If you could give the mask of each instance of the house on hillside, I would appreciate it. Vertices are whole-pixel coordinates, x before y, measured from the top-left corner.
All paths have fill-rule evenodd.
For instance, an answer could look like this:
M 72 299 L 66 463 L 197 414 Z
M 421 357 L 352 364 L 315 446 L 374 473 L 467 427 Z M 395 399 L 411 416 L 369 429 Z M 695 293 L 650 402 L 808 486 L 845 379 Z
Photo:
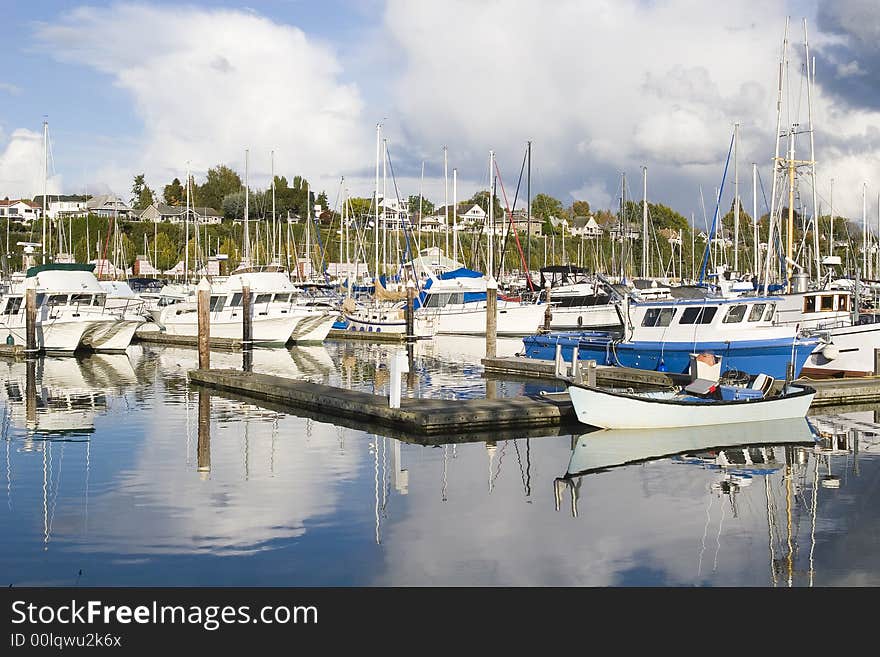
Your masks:
M 571 236 L 580 237 L 587 239 L 595 239 L 601 237 L 603 233 L 603 229 L 598 224 L 593 216 L 574 216 L 571 222 L 570 229 Z
M 87 203 L 91 197 L 88 195 L 47 195 L 47 215 L 50 219 L 54 219 L 85 217 L 88 214 Z M 43 199 L 42 195 L 34 197 L 33 202 L 42 209 Z
M 18 222 L 26 224 L 30 224 L 33 220 L 38 219 L 41 215 L 41 206 L 31 201 L 20 199 L 6 199 L 0 201 L 0 218 Z
M 138 216 L 139 221 L 160 222 L 166 222 L 178 224 L 186 222 L 187 208 L 180 206 L 172 206 L 162 203 L 154 203 L 143 210 Z M 222 220 L 222 214 L 213 208 L 207 207 L 190 207 L 189 212 L 189 221 L 195 224 L 219 224 Z
M 88 213 L 99 217 L 111 218 L 115 216 L 126 219 L 132 215 L 132 209 L 121 199 L 114 195 L 108 194 L 92 196 L 86 203 L 86 208 Z

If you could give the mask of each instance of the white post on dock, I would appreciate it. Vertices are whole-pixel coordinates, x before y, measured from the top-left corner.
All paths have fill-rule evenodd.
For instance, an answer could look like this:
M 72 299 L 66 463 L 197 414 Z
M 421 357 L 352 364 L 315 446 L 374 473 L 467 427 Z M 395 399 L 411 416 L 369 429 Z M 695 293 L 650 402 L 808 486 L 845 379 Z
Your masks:
M 497 353 L 497 283 L 491 273 L 486 285 L 486 358 L 495 358 Z
M 204 276 L 197 287 L 198 354 L 199 370 L 210 370 L 210 284 Z
M 400 409 L 401 401 L 402 382 L 401 375 L 409 372 L 409 364 L 406 351 L 398 350 L 392 354 L 389 364 L 390 379 L 389 390 L 389 408 Z

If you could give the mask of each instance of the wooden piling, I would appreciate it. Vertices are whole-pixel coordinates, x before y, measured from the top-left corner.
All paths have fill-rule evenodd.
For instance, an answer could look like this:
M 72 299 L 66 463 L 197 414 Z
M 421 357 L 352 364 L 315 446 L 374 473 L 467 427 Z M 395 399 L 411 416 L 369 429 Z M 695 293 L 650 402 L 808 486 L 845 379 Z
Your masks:
M 873 372 L 875 376 L 880 376 L 880 348 L 874 348 L 874 365 Z
M 29 357 L 34 355 L 37 351 L 36 334 L 36 315 L 37 311 L 36 304 L 36 289 L 29 285 L 26 290 L 26 353 Z
M 205 277 L 199 284 L 197 290 L 198 339 L 198 357 L 199 369 L 210 369 L 210 285 Z
M 33 358 L 28 358 L 26 365 L 26 387 L 25 398 L 26 424 L 28 428 L 32 429 L 36 428 L 36 420 L 37 416 L 36 409 L 36 360 Z
M 544 317 L 544 331 L 549 333 L 552 319 L 551 294 L 551 285 L 549 281 L 545 283 L 545 299 L 546 305 Z
M 242 334 L 243 368 L 244 372 L 250 372 L 252 368 L 252 347 L 253 343 L 252 336 L 252 330 L 253 312 L 251 294 L 249 285 L 242 285 L 242 310 L 243 314 L 242 323 Z
M 486 358 L 495 358 L 497 351 L 497 283 L 494 278 L 490 276 L 486 286 Z

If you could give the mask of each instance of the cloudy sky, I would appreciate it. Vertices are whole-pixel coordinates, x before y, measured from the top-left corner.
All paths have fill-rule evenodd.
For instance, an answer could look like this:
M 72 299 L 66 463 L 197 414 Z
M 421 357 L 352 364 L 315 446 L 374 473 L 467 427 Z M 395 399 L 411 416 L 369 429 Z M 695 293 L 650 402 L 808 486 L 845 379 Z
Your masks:
M 527 142 L 532 141 L 532 193 L 550 193 L 567 203 L 582 198 L 601 208 L 616 205 L 624 172 L 629 195 L 642 196 L 642 166 L 647 166 L 649 200 L 670 205 L 702 224 L 701 190 L 709 213 L 723 174 L 734 123 L 740 123 L 737 161 L 744 205 L 751 210 L 751 162 L 756 162 L 769 197 L 776 117 L 777 74 L 786 17 L 791 17 L 791 39 L 782 125 L 808 125 L 805 85 L 803 19 L 807 19 L 811 59 L 816 59 L 813 105 L 819 200 L 827 212 L 832 180 L 835 211 L 861 217 L 863 182 L 868 184 L 868 215 L 876 220 L 880 175 L 880 92 L 875 83 L 880 56 L 880 27 L 872 0 L 750 1 L 721 4 L 689 0 L 559 0 L 550 4 L 523 0 L 354 0 L 169 3 L 94 2 L 85 6 L 60 0 L 3 4 L 7 38 L 0 65 L 0 196 L 32 196 L 43 191 L 41 125 L 48 119 L 51 145 L 49 192 L 129 192 L 133 175 L 145 171 L 149 185 L 159 189 L 190 167 L 198 180 L 210 166 L 223 162 L 244 173 L 245 149 L 249 149 L 252 187 L 267 186 L 272 149 L 279 174 L 304 174 L 334 200 L 343 178 L 351 195 L 370 196 L 374 183 L 376 124 L 381 121 L 400 195 L 418 194 L 423 161 L 425 195 L 443 202 L 443 145 L 448 147 L 449 177 L 457 167 L 461 198 L 488 183 L 488 151 L 494 150 L 511 204 Z M 799 136 L 796 156 L 808 158 L 809 136 Z M 729 200 L 733 186 L 732 163 L 723 193 Z

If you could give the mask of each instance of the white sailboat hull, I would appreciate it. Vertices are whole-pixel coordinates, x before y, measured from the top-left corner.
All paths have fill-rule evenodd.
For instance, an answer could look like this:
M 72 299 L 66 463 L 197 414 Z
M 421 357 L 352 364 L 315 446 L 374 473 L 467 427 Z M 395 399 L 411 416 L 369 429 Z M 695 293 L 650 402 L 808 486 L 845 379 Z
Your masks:
M 305 316 L 296 326 L 290 337 L 295 343 L 312 342 L 322 342 L 326 339 L 338 316 L 338 313 L 334 311 L 323 311 L 319 312 L 312 312 Z
M 433 320 L 436 334 L 486 335 L 486 302 L 477 302 L 463 306 L 447 306 L 439 309 L 423 308 L 416 311 L 416 319 Z M 499 301 L 497 308 L 497 336 L 525 336 L 536 332 L 543 323 L 544 313 L 546 306 L 542 305 Z
M 805 386 L 789 385 L 789 392 L 785 396 L 733 401 L 670 402 L 659 395 L 653 397 L 618 393 L 606 390 L 570 384 L 568 389 L 573 407 L 580 422 L 600 428 L 617 429 L 645 429 L 707 426 L 805 417 L 816 391 Z
M 856 325 L 828 329 L 827 334 L 831 341 L 830 345 L 819 345 L 809 356 L 801 372 L 804 376 L 828 376 L 839 375 L 860 376 L 874 374 L 874 350 L 880 348 L 880 323 L 876 324 Z
M 552 311 L 550 329 L 557 330 L 600 329 L 616 327 L 621 325 L 615 304 L 602 304 L 593 306 L 554 307 Z
M 82 340 L 83 346 L 88 347 L 95 351 L 102 352 L 123 352 L 130 344 L 138 327 L 144 323 L 143 318 L 133 319 L 120 318 L 116 320 L 107 321 L 102 324 L 97 324 L 84 333 Z
M 300 320 L 300 316 L 270 317 L 254 316 L 252 323 L 252 340 L 256 343 L 276 343 L 283 344 L 288 341 L 295 327 Z M 160 324 L 168 336 L 198 337 L 197 317 L 195 312 L 187 312 L 180 315 L 164 315 Z M 242 324 L 241 317 L 216 317 L 212 316 L 210 322 L 210 334 L 212 338 L 220 338 L 238 340 L 242 340 Z

